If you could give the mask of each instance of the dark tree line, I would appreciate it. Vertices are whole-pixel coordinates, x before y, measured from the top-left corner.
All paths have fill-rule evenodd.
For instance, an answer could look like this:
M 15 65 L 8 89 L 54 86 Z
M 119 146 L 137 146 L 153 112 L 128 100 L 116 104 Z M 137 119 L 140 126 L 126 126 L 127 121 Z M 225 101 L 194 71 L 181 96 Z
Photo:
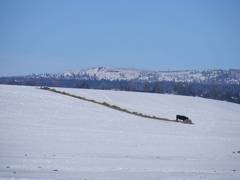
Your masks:
M 31 78 L 25 77 L 2 77 L 0 80 L 0 84 L 20 85 L 37 86 L 43 86 L 62 87 L 75 88 L 98 89 L 103 89 L 110 90 L 108 89 L 131 91 L 145 92 L 160 93 L 166 93 L 182 95 L 193 96 L 198 96 L 206 98 L 216 99 L 219 100 L 223 100 L 240 104 L 240 85 L 232 84 L 208 83 L 197 83 L 175 82 L 164 81 L 158 82 L 134 81 L 135 80 L 130 81 L 118 80 L 113 81 L 107 80 L 98 80 L 94 79 L 90 80 L 68 79 L 62 78 L 35 78 L 29 77 Z

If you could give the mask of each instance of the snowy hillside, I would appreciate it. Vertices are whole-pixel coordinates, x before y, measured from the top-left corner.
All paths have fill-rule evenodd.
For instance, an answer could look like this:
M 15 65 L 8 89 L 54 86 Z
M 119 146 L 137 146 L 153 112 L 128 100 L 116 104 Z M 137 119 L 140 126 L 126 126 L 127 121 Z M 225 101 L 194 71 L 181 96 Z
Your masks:
M 10 178 L 29 179 L 85 179 L 89 180 L 122 179 L 126 180 L 139 179 L 149 180 L 154 179 L 212 179 L 216 180 L 225 179 L 240 179 L 240 105 L 232 103 L 193 97 L 117 91 L 73 89 L 56 88 L 70 93 L 121 106 L 129 109 L 173 119 L 177 113 L 189 116 L 195 124 L 191 125 L 152 120 L 131 115 L 88 102 L 32 87 L 0 85 L 0 179 Z
M 78 71 L 69 71 L 64 73 L 54 74 L 35 74 L 24 76 L 0 77 L 0 84 L 19 85 L 42 86 L 75 88 L 96 89 L 105 89 L 111 90 L 111 89 L 127 91 L 146 92 L 162 93 L 182 95 L 205 97 L 206 98 L 221 100 L 240 104 L 240 70 L 235 69 L 223 70 L 211 70 L 199 71 L 195 70 L 177 71 L 152 71 L 118 68 L 114 68 L 98 67 L 96 68 L 83 69 Z
M 232 69 L 228 70 L 211 70 L 199 71 L 195 70 L 175 71 L 150 71 L 133 69 L 119 68 L 96 67 L 96 68 L 83 69 L 78 71 L 69 71 L 64 73 L 56 74 L 49 74 L 31 75 L 30 77 L 58 78 L 77 79 L 83 79 L 88 80 L 92 79 L 101 80 L 125 80 L 146 81 L 150 82 L 157 81 L 183 82 L 194 82 L 201 83 L 199 82 L 211 83 L 216 82 L 221 83 L 236 84 L 240 84 L 240 70 L 236 70 Z

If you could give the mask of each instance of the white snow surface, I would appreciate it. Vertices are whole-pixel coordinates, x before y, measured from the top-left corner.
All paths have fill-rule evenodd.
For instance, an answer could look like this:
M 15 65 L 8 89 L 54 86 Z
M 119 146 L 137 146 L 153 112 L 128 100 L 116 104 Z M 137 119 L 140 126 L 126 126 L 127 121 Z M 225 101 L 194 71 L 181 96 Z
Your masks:
M 14 86 L 0 85 L 0 179 L 85 179 L 90 180 L 121 179 L 125 180 L 142 179 L 146 180 L 157 179 L 166 179 L 170 180 L 181 179 L 212 179 L 216 180 L 227 179 L 240 179 L 240 153 L 236 152 L 240 150 L 240 105 L 232 103 L 193 97 L 144 93 L 116 91 L 55 88 L 63 91 L 116 105 L 147 114 L 174 119 L 176 114 L 181 114 L 189 116 L 195 124 L 191 125 L 153 120 L 139 117 L 114 110 L 100 105 L 47 91 L 41 90 L 36 87 Z

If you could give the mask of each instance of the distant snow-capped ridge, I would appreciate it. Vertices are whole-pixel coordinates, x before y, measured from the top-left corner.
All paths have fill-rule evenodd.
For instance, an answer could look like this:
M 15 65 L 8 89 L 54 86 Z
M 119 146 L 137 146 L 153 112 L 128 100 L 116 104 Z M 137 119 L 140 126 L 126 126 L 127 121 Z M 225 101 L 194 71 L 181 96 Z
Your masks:
M 184 82 L 209 83 L 219 83 L 236 84 L 240 84 L 240 69 L 218 70 L 205 70 L 201 71 L 197 70 L 191 70 L 169 71 L 156 71 L 142 70 L 122 68 L 93 67 L 93 68 L 84 69 L 77 71 L 68 71 L 64 73 L 56 74 L 50 74 L 30 75 L 35 77 L 54 78 L 72 79 L 93 80 L 108 80 L 112 81 L 117 80 L 124 80 L 129 81 L 133 80 L 138 81 L 147 81 L 151 82 L 158 81 Z

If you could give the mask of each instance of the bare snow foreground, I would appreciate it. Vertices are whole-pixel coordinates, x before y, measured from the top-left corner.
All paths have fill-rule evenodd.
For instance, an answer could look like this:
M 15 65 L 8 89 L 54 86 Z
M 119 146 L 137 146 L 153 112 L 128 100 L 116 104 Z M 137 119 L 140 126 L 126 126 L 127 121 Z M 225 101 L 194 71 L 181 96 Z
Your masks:
M 144 113 L 174 119 L 176 114 L 183 114 L 191 117 L 195 125 L 172 123 L 142 118 L 120 112 L 98 105 L 47 91 L 40 90 L 35 87 L 13 86 L 0 85 L 0 179 L 67 179 L 100 180 L 112 179 L 123 180 L 143 179 L 150 180 L 166 179 L 170 180 L 181 179 L 212 179 L 216 180 L 227 179 L 240 179 L 240 105 L 231 103 L 192 97 L 143 93 L 114 91 L 67 89 L 57 88 L 67 92 L 106 102 Z

